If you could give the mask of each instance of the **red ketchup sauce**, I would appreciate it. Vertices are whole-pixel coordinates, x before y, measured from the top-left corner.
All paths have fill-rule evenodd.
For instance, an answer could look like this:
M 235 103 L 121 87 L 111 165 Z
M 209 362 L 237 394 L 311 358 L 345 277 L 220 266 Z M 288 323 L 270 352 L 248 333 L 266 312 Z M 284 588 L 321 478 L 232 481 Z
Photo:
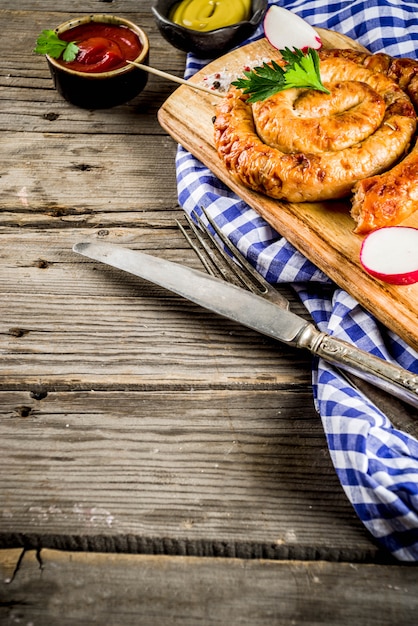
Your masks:
M 97 22 L 89 22 L 75 27 L 59 34 L 60 39 L 69 42 L 74 42 L 79 47 L 79 51 L 74 61 L 64 62 L 61 58 L 60 63 L 71 69 L 82 72 L 92 73 L 105 72 L 123 67 L 127 60 L 135 60 L 141 53 L 142 45 L 137 34 L 127 27 L 122 25 L 116 25 Z

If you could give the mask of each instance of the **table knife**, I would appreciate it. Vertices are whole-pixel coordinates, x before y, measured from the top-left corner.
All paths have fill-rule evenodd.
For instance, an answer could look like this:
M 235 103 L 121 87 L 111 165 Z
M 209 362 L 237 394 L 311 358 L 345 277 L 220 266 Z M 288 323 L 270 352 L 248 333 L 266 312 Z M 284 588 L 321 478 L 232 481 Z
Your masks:
M 333 337 L 317 329 L 314 324 L 288 310 L 282 309 L 258 295 L 192 268 L 118 245 L 108 243 L 80 242 L 73 245 L 73 251 L 89 258 L 114 267 L 160 286 L 204 308 L 267 336 L 294 347 L 307 349 L 313 354 L 353 374 L 415 407 L 418 407 L 418 375 L 385 360 L 370 354 L 342 340 Z

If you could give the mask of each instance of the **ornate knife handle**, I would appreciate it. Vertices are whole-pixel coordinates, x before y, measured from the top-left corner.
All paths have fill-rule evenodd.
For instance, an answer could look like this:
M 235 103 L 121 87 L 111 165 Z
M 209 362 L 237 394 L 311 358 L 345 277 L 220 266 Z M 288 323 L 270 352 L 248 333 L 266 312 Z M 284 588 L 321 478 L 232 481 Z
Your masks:
M 312 324 L 308 324 L 296 339 L 297 347 L 306 348 L 316 355 L 346 371 L 350 372 L 367 381 L 413 406 L 418 408 L 418 376 L 399 366 L 372 355 L 342 340 L 338 339 L 318 330 Z

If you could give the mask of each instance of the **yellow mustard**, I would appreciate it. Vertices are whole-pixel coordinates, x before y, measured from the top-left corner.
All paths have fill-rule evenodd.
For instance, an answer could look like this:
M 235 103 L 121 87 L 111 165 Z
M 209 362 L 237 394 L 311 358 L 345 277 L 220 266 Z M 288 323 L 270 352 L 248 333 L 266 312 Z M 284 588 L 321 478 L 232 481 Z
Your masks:
M 192 30 L 203 31 L 211 31 L 222 27 L 231 25 L 250 18 L 251 13 L 251 0 L 182 0 L 175 5 L 170 15 L 170 19 L 177 24 Z

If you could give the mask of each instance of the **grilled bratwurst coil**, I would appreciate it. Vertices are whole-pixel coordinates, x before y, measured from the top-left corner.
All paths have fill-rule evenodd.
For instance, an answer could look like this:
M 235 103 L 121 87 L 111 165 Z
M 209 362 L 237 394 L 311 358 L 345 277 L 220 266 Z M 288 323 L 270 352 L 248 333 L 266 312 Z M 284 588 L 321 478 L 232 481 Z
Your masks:
M 240 90 L 232 88 L 218 107 L 215 123 L 215 144 L 219 155 L 232 175 L 248 187 L 274 198 L 297 202 L 335 199 L 348 196 L 355 190 L 352 214 L 358 225 L 358 232 L 365 232 L 381 225 L 387 211 L 377 209 L 376 219 L 370 219 L 370 203 L 366 201 L 371 188 L 366 184 L 369 179 L 374 180 L 373 206 L 378 202 L 385 184 L 384 173 L 400 162 L 394 177 L 411 176 L 417 169 L 413 149 L 407 169 L 402 170 L 402 160 L 409 149 L 416 130 L 416 113 L 412 102 L 417 102 L 418 86 L 417 72 L 418 63 L 409 59 L 392 59 L 386 55 L 371 55 L 350 50 L 325 50 L 320 52 L 320 70 L 323 83 L 331 91 L 330 95 L 306 89 L 290 89 L 251 105 Z M 409 196 L 414 197 L 414 186 L 418 189 L 417 176 L 407 187 Z M 367 216 L 363 214 L 363 206 L 367 207 Z M 412 201 L 409 212 L 414 211 Z
M 357 182 L 353 189 L 354 193 L 351 214 L 357 224 L 355 231 L 359 234 L 365 234 L 381 226 L 389 226 L 398 224 L 418 209 L 418 146 L 415 144 L 409 154 L 397 164 L 382 175 L 364 179 Z M 383 53 L 372 55 L 351 50 L 325 50 L 321 52 L 321 58 L 342 57 L 347 58 L 377 72 L 383 73 L 396 82 L 409 97 L 418 113 L 418 62 L 412 59 L 404 58 L 393 58 Z
M 351 49 L 324 49 L 320 51 L 320 59 L 339 58 L 344 58 L 352 61 L 374 72 L 382 73 L 397 83 L 402 90 L 409 96 L 417 112 L 418 112 L 418 61 L 407 58 L 395 58 L 383 53 L 372 54 L 358 51 Z

